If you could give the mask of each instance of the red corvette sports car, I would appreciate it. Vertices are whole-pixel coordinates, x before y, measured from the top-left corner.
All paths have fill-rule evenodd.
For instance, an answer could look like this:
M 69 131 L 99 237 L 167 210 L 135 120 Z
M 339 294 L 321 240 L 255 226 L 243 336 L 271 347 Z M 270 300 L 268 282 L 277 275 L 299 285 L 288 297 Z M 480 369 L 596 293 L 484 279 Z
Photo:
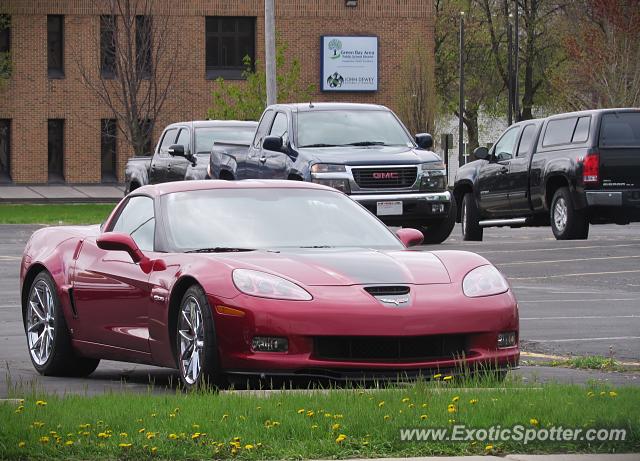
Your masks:
M 142 187 L 125 197 L 102 226 L 44 228 L 35 232 L 26 245 L 20 271 L 22 310 L 30 357 L 37 371 L 46 375 L 87 375 L 94 371 L 101 358 L 176 368 L 187 389 L 204 381 L 219 383 L 230 375 L 323 377 L 333 379 L 377 379 L 451 372 L 458 364 L 489 365 L 503 369 L 518 365 L 518 306 L 505 278 L 485 259 L 473 253 L 454 251 L 409 251 L 406 247 L 422 243 L 422 233 L 406 228 L 393 233 L 368 211 L 337 190 L 309 183 L 288 181 L 186 181 Z

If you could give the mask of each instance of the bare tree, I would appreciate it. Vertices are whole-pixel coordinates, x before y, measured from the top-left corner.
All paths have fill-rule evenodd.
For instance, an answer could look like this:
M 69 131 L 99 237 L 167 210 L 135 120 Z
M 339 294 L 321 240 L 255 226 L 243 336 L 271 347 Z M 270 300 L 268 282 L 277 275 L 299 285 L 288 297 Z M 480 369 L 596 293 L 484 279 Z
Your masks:
M 100 19 L 100 33 L 96 43 L 100 52 L 98 58 L 88 62 L 78 52 L 72 53 L 83 82 L 113 113 L 119 131 L 137 156 L 148 152 L 155 122 L 163 110 L 173 86 L 178 48 L 176 29 L 171 27 L 169 15 L 154 15 L 153 0 L 105 0 L 96 4 L 98 9 L 104 13 Z

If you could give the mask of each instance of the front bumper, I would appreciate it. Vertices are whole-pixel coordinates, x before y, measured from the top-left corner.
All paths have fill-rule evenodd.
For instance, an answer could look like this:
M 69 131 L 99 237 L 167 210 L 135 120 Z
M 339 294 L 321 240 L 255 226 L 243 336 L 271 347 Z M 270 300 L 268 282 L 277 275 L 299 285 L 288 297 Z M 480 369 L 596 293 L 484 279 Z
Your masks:
M 214 312 L 221 366 L 225 372 L 248 375 L 280 375 L 337 379 L 378 379 L 386 377 L 429 375 L 437 370 L 451 371 L 463 365 L 505 369 L 517 366 L 519 358 L 519 346 L 497 349 L 497 336 L 502 331 L 518 331 L 518 315 L 516 302 L 511 292 L 484 298 L 465 298 L 457 284 L 411 286 L 411 297 L 425 301 L 411 303 L 410 307 L 395 308 L 381 305 L 359 286 L 325 287 L 312 287 L 313 301 L 298 302 L 263 299 L 242 295 L 225 300 L 208 297 L 212 307 L 221 304 L 245 312 L 243 317 L 224 315 Z M 372 357 L 352 359 L 338 359 L 319 357 L 316 338 L 336 337 L 374 338 L 412 338 L 436 335 L 463 335 L 465 343 L 464 355 L 418 359 L 383 359 Z M 251 345 L 254 336 L 286 337 L 289 345 L 287 352 L 253 352 Z
M 362 205 L 374 214 L 387 225 L 403 225 L 405 226 L 427 224 L 431 221 L 442 219 L 448 215 L 451 205 L 451 194 L 448 190 L 443 192 L 394 193 L 362 194 L 356 194 L 349 196 Z M 402 215 L 377 215 L 378 202 L 389 202 L 392 201 L 402 201 Z

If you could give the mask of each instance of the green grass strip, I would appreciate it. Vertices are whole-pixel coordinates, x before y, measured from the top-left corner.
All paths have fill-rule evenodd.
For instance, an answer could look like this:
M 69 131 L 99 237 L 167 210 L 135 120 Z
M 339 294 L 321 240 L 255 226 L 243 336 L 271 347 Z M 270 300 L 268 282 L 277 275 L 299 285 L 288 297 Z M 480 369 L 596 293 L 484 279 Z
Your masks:
M 98 224 L 105 220 L 116 204 L 0 204 L 0 224 L 51 224 L 55 225 L 78 224 Z
M 500 388 L 449 388 L 447 383 L 418 383 L 408 387 L 377 390 L 341 390 L 298 392 L 279 392 L 257 395 L 239 392 L 175 394 L 106 394 L 94 397 L 76 396 L 30 396 L 21 405 L 14 403 L 0 404 L 0 459 L 222 459 L 234 457 L 241 459 L 311 459 L 392 457 L 521 453 L 640 452 L 640 387 L 625 387 L 614 390 L 601 386 L 544 385 L 540 388 L 515 388 L 507 384 Z M 538 441 L 527 444 L 512 441 L 498 442 L 475 441 L 453 442 L 402 442 L 398 434 L 401 428 L 451 427 L 454 423 L 476 428 L 524 426 L 528 428 L 625 428 L 627 433 L 625 442 L 570 442 Z

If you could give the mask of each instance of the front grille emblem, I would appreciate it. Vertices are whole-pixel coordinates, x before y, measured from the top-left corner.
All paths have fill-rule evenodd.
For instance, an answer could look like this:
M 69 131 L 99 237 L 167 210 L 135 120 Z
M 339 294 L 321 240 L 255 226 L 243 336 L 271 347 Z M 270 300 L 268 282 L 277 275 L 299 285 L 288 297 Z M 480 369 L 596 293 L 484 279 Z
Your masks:
M 406 304 L 409 302 L 410 298 L 406 296 L 401 296 L 403 297 L 383 297 L 377 298 L 379 301 L 385 304 L 392 304 L 396 307 L 400 307 L 401 305 Z

